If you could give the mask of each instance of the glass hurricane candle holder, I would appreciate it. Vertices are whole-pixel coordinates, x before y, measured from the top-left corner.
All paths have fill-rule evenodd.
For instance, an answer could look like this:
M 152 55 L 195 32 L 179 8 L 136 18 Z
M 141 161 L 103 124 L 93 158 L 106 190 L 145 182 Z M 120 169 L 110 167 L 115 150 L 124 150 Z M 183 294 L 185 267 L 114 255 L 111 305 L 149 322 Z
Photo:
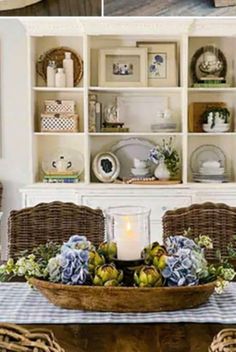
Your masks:
M 138 206 L 121 206 L 119 207 L 111 207 L 107 209 L 106 214 L 106 230 L 107 240 L 110 242 L 115 242 L 117 246 L 117 259 L 121 261 L 132 261 L 141 259 L 141 253 L 144 247 L 150 244 L 150 210 L 144 207 Z

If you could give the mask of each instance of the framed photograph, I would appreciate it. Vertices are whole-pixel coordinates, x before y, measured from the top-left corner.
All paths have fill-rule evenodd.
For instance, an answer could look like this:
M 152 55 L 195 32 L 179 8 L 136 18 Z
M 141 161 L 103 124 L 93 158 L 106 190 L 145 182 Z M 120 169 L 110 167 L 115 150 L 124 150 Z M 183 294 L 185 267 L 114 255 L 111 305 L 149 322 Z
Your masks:
M 171 42 L 168 43 L 164 42 L 138 42 L 137 45 L 140 48 L 147 48 L 148 52 L 147 64 L 148 86 L 155 87 L 174 87 L 178 86 L 178 73 L 177 50 L 177 42 Z
M 99 49 L 99 68 L 98 81 L 100 87 L 143 87 L 147 86 L 147 48 L 125 48 Z

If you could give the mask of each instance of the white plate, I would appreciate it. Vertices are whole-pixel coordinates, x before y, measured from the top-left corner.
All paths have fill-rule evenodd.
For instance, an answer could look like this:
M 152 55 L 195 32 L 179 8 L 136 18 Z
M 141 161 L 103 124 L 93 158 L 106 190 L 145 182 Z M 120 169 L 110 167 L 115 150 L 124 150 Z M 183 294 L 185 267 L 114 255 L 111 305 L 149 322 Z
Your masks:
M 50 173 L 56 172 L 57 171 L 55 167 L 53 166 L 53 162 L 59 160 L 62 155 L 66 161 L 71 163 L 70 168 L 69 166 L 68 171 L 74 172 L 78 173 L 79 177 L 81 175 L 84 169 L 84 160 L 83 155 L 77 150 L 64 148 L 66 150 L 60 149 L 52 151 L 48 151 L 48 152 L 47 156 L 43 159 L 42 164 L 42 169 L 45 174 Z
M 96 155 L 93 161 L 92 166 L 93 171 L 98 180 L 105 183 L 110 183 L 114 181 L 118 177 L 120 170 L 120 164 L 118 159 L 114 154 L 109 152 L 104 152 L 106 153 L 100 153 Z
M 227 179 L 223 180 L 218 180 L 204 179 L 205 180 L 201 179 L 194 179 L 194 182 L 205 183 L 227 183 L 228 181 Z
M 225 170 L 224 168 L 211 168 L 213 169 L 201 167 L 199 170 L 199 173 L 203 175 L 220 175 L 224 174 Z
M 198 173 L 199 171 L 202 166 L 203 162 L 210 161 L 216 161 L 220 162 L 221 167 L 225 168 L 226 171 L 226 158 L 224 153 L 218 146 L 214 145 L 206 144 L 208 145 L 203 145 L 197 148 L 192 154 L 190 158 L 190 166 L 193 173 Z
M 145 176 L 149 174 L 150 172 L 149 168 L 139 169 L 141 168 L 136 169 L 138 168 L 133 168 L 132 167 L 131 172 L 134 176 Z
M 134 158 L 142 160 L 148 160 L 150 150 L 155 147 L 155 144 L 145 139 L 133 138 L 128 139 L 122 140 L 112 146 L 111 151 L 116 155 L 119 160 L 120 164 L 120 169 L 119 178 L 124 179 L 122 178 L 127 178 L 131 176 L 131 168 L 133 168 Z M 151 171 L 156 167 L 154 164 Z
M 175 123 L 163 123 L 158 124 L 152 124 L 151 127 L 151 131 L 154 132 L 161 132 L 163 131 L 168 132 L 175 132 L 177 129 L 177 124 Z

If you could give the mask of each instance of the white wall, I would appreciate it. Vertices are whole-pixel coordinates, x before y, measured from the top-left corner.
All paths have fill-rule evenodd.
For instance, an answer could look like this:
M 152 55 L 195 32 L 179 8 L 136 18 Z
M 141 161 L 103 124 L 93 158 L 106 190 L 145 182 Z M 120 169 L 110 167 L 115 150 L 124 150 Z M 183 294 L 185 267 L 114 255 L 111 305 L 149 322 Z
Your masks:
M 1 19 L 0 20 L 0 113 L 1 119 L 0 142 L 0 179 L 3 185 L 4 190 L 3 197 L 3 211 L 4 213 L 1 226 L 1 237 L 2 249 L 5 254 L 7 243 L 7 220 L 10 210 L 21 208 L 21 199 L 19 191 L 21 187 L 29 182 L 29 162 L 30 158 L 29 151 L 29 119 L 27 119 L 28 93 L 27 83 L 28 85 L 27 59 L 27 44 L 24 28 L 17 19 Z

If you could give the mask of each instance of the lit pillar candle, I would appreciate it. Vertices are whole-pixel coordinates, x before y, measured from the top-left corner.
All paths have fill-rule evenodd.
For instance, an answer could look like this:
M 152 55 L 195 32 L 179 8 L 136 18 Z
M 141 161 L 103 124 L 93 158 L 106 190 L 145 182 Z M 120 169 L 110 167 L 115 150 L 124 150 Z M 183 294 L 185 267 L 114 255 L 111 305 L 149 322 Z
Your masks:
M 132 223 L 129 217 L 124 217 L 124 219 L 123 224 L 119 224 L 121 225 L 117 227 L 117 234 L 116 238 L 117 248 L 117 258 L 120 260 L 136 260 L 141 258 L 141 252 L 143 248 L 143 244 L 142 233 L 138 232 L 136 227 L 133 222 Z

